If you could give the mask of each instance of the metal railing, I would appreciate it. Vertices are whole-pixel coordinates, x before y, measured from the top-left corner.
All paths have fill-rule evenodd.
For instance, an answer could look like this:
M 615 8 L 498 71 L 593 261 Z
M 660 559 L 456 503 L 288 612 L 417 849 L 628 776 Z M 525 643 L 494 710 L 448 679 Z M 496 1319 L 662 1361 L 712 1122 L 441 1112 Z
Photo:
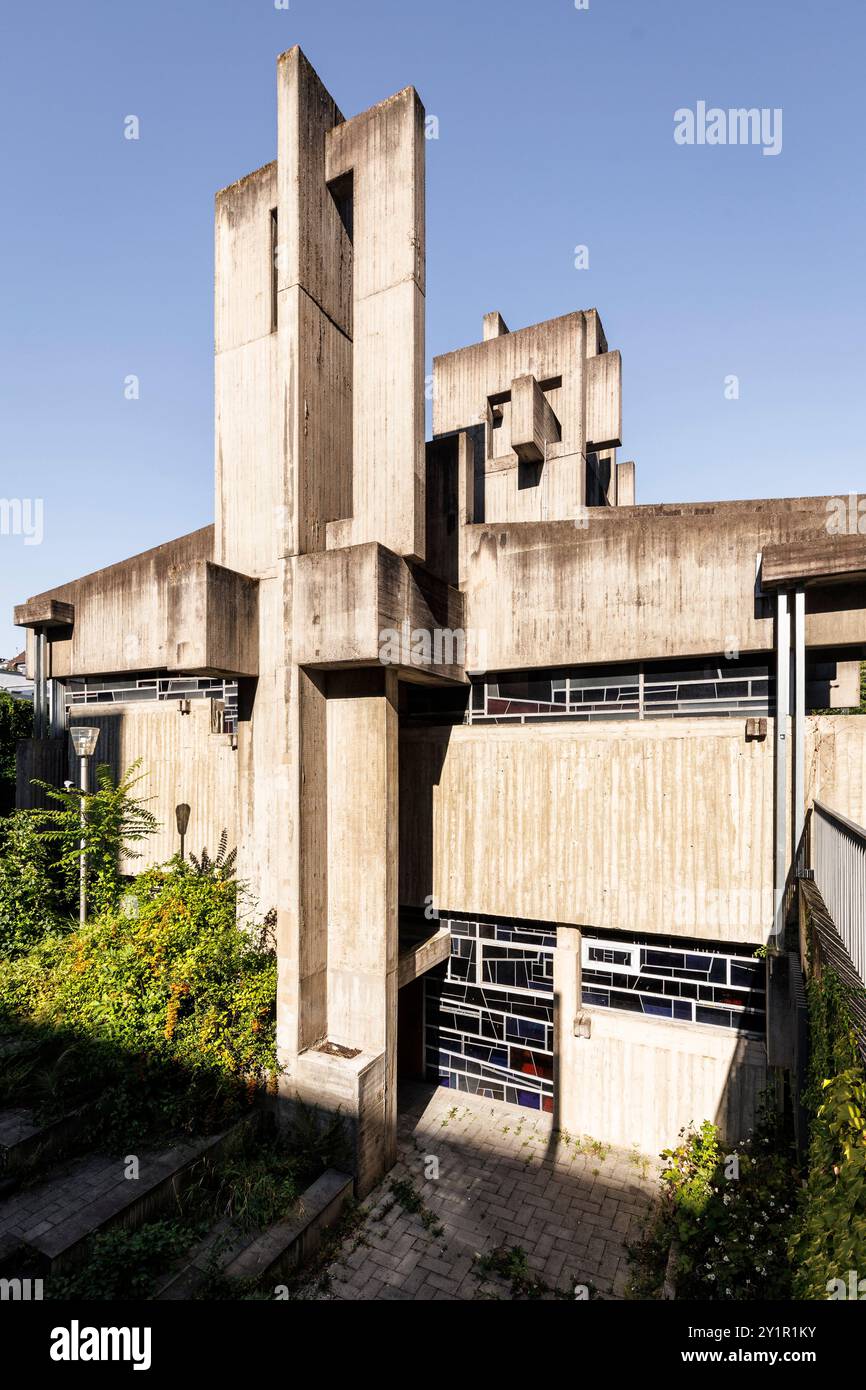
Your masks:
M 866 984 L 866 829 L 815 800 L 811 820 L 811 855 L 817 887 L 862 983 Z

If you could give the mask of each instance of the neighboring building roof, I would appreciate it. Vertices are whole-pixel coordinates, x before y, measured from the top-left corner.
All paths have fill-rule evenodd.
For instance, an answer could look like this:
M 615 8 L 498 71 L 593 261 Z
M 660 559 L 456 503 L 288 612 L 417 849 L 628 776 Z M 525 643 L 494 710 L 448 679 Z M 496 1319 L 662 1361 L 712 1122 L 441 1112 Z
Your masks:
M 5 690 L 15 698 L 31 699 L 33 695 L 33 683 L 22 674 L 0 668 L 0 689 Z

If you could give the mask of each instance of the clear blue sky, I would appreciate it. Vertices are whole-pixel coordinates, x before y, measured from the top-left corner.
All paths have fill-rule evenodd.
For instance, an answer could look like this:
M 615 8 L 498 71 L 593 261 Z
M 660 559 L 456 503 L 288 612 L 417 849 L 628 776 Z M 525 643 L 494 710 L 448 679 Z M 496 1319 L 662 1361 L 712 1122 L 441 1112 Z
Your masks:
M 162 0 L 27 4 L 5 5 L 0 70 L 4 214 L 0 222 L 0 498 L 44 497 L 46 536 L 39 547 L 0 535 L 0 653 L 10 655 L 22 644 L 9 612 L 16 600 L 212 521 L 212 213 L 214 192 L 275 156 L 275 58 L 299 42 L 348 117 L 412 82 L 440 124 L 440 139 L 428 144 L 428 355 L 478 340 L 482 313 L 499 308 L 512 328 L 583 307 L 598 306 L 611 344 L 624 352 L 624 458 L 636 458 L 639 502 L 864 491 L 864 304 L 863 55 L 866 50 L 866 6 L 859 0 L 592 0 L 586 12 L 569 0 L 297 0 L 278 11 L 271 0 Z M 680 147 L 673 141 L 674 111 L 703 100 L 710 106 L 783 108 L 783 150 L 774 158 L 753 147 Z M 133 113 L 142 122 L 139 142 L 123 139 L 123 119 Z M 141 399 L 124 400 L 124 377 L 140 377 Z M 577 244 L 589 246 L 590 270 L 573 267 Z M 725 400 L 724 381 L 739 376 L 740 400 Z

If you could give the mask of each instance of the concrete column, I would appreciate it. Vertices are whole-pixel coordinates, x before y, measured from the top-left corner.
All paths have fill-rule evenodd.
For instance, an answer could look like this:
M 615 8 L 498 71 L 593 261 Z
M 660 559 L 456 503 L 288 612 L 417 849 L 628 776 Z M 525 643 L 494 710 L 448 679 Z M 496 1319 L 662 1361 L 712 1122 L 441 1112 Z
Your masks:
M 509 330 L 501 314 L 497 311 L 493 311 L 484 315 L 483 322 L 483 341 L 488 341 L 508 334 Z
M 581 1126 L 581 1087 L 585 1084 L 586 1052 L 592 1045 L 591 1040 L 575 1035 L 575 1024 L 582 1011 L 581 992 L 581 954 L 582 934 L 577 927 L 559 926 L 557 930 L 557 945 L 554 961 L 555 1031 L 554 1052 L 554 1126 L 567 1130 L 578 1130 Z
M 47 644 L 44 629 L 36 628 L 35 635 L 34 691 L 33 704 L 33 720 L 34 738 L 39 739 L 47 736 L 47 695 L 46 664 Z
M 616 463 L 616 494 L 618 506 L 635 506 L 635 462 L 630 462 Z
M 351 175 L 354 215 L 352 254 L 352 512 L 327 530 L 328 548 L 377 540 L 395 553 L 425 561 L 425 201 L 425 114 L 416 92 L 408 88 L 356 117 L 337 124 L 324 136 L 325 176 L 329 186 L 341 186 Z
M 360 684 L 350 677 L 333 681 L 336 688 L 327 708 L 328 764 L 328 835 L 330 847 L 328 873 L 328 1038 L 337 1044 L 377 1056 L 384 1053 L 384 1167 L 392 1166 L 396 1152 L 396 1078 L 398 927 L 398 725 L 396 673 L 386 672 L 384 695 L 354 693 Z

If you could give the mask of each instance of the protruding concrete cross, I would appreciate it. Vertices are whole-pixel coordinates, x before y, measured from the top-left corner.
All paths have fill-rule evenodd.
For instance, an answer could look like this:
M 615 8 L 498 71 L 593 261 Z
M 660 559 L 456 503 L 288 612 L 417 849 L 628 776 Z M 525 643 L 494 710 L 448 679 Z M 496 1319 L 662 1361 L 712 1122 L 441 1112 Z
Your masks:
M 513 380 L 511 388 L 511 445 L 520 460 L 525 463 L 543 462 L 547 455 L 547 446 L 561 440 L 561 431 L 558 419 L 547 401 L 535 376 L 528 374 Z

